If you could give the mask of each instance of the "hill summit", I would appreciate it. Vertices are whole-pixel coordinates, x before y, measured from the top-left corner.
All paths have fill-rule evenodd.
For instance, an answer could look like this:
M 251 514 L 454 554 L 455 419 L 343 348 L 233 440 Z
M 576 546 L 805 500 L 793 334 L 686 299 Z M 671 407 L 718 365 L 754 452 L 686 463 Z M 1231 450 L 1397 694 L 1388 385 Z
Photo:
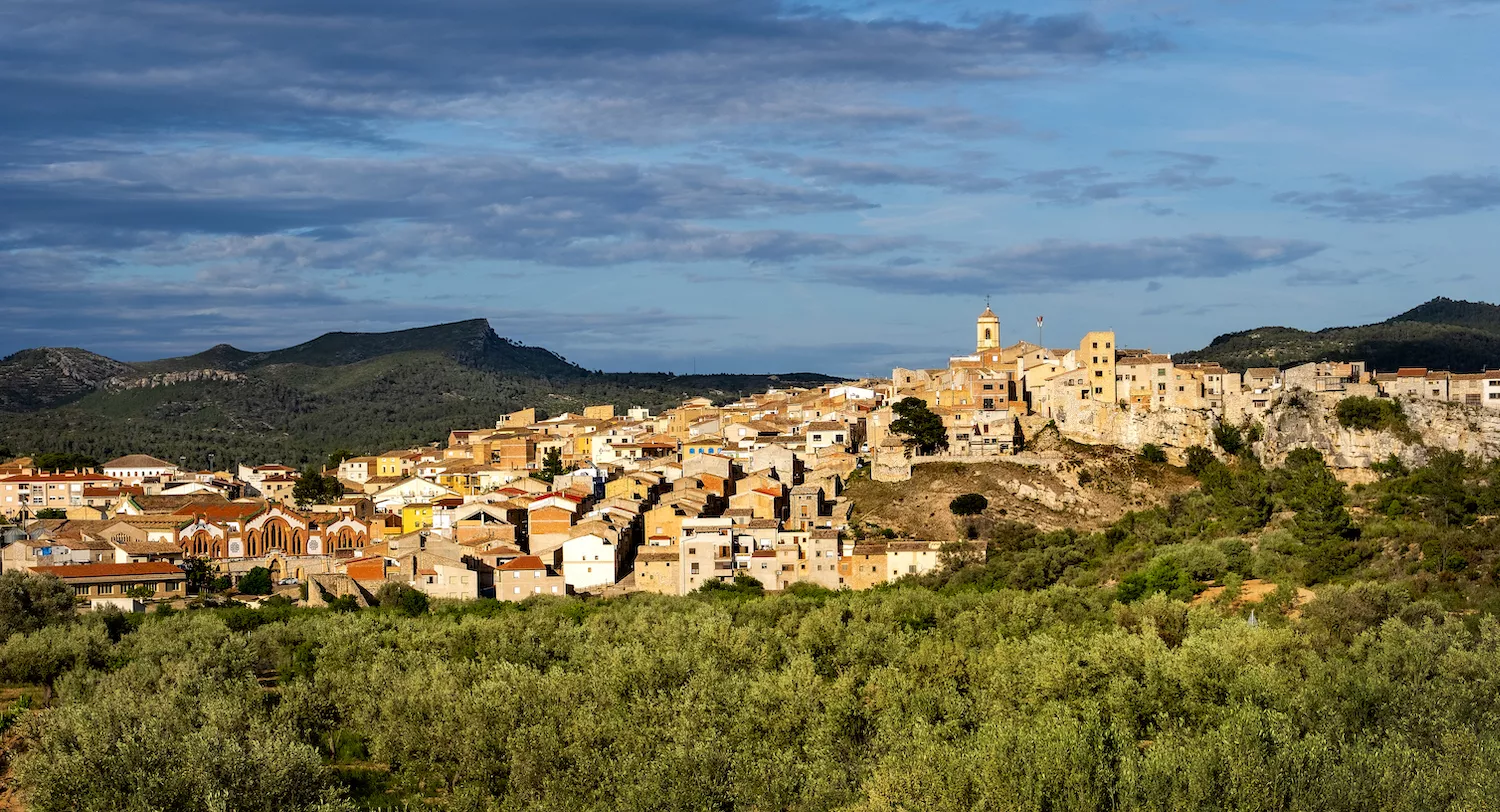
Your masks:
M 1364 360 L 1377 370 L 1393 370 L 1404 365 L 1464 372 L 1500 367 L 1500 305 L 1439 297 L 1384 321 L 1363 326 L 1326 328 L 1315 332 L 1285 327 L 1265 327 L 1218 336 L 1204 349 L 1174 355 L 1177 362 L 1215 362 L 1237 371 L 1252 367 L 1284 367 L 1311 361 L 1338 360 Z
M 470 368 L 509 374 L 522 374 L 543 377 L 575 377 L 588 373 L 549 350 L 520 344 L 498 335 L 487 320 L 481 318 L 391 332 L 369 333 L 335 331 L 289 348 L 263 352 L 248 352 L 224 343 L 196 355 L 132 364 L 145 375 L 203 369 L 242 371 L 275 364 L 298 364 L 316 367 L 334 367 L 357 363 L 399 353 L 418 352 L 438 353 Z

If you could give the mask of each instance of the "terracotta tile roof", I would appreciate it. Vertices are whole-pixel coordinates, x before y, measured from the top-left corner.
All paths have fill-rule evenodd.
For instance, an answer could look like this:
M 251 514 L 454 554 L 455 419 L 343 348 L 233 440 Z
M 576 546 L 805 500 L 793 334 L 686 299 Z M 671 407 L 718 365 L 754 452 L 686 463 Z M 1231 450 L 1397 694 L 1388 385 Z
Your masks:
M 501 571 L 524 571 L 545 570 L 546 566 L 540 557 L 533 555 L 525 555 L 513 559 L 505 563 L 500 565 L 497 569 Z
M 124 542 L 117 542 L 113 545 L 126 553 L 132 555 L 168 555 L 181 554 L 182 550 L 175 544 L 170 542 L 134 541 L 126 541 Z
M 88 578 L 104 578 L 128 576 L 183 576 L 185 572 L 180 568 L 167 562 L 143 562 L 122 564 L 84 564 L 53 566 L 45 566 L 30 568 L 33 573 L 54 575 L 63 579 Z
M 268 502 L 231 502 L 219 504 L 190 504 L 177 509 L 176 514 L 192 518 L 201 517 L 211 523 L 220 523 L 246 520 L 257 515 L 268 508 Z
M 145 454 L 133 454 L 120 457 L 106 463 L 100 468 L 151 468 L 178 467 L 171 463 Z

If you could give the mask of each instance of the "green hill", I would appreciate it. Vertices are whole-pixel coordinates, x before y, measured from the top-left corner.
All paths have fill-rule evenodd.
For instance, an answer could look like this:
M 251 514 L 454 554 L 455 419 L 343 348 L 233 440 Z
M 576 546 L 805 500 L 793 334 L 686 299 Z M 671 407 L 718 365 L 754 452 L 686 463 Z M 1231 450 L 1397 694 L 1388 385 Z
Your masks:
M 0 361 L 0 445 L 21 452 L 75 452 L 101 459 L 142 451 L 168 458 L 187 457 L 190 465 L 206 465 L 209 452 L 220 465 L 237 461 L 297 464 L 320 460 L 334 448 L 364 453 L 443 440 L 451 429 L 491 427 L 500 414 L 532 406 L 552 415 L 597 403 L 664 409 L 696 395 L 723 401 L 776 386 L 817 385 L 838 379 L 816 374 L 678 376 L 667 373 L 603 373 L 586 370 L 543 348 L 522 345 L 497 336 L 484 319 L 388 333 L 332 333 L 284 350 L 251 353 L 224 344 L 192 356 L 126 364 L 80 350 L 30 349 Z
M 1364 360 L 1377 370 L 1392 370 L 1406 365 L 1465 372 L 1500 367 L 1500 305 L 1438 298 L 1378 324 L 1307 331 L 1283 327 L 1268 327 L 1221 335 L 1203 349 L 1174 355 L 1178 362 L 1216 362 L 1234 370 L 1256 367 L 1285 367 L 1310 361 L 1337 360 Z

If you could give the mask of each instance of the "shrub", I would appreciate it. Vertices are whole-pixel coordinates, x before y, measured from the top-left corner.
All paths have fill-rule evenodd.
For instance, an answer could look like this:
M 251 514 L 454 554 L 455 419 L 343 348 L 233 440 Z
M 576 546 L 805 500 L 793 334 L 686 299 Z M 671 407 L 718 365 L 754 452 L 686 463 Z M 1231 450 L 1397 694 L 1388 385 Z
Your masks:
M 954 498 L 950 503 L 950 511 L 956 516 L 969 516 L 981 514 L 988 508 L 988 499 L 982 495 L 977 493 L 967 493 Z
M 328 601 L 328 608 L 336 613 L 348 613 L 357 612 L 360 608 L 357 600 L 351 595 L 340 596 Z
M 1167 457 L 1165 451 L 1160 445 L 1147 443 L 1141 449 L 1140 456 L 1143 461 L 1150 463 L 1163 463 L 1167 462 Z
M 1186 449 L 1185 462 L 1187 471 L 1195 476 L 1200 476 L 1216 459 L 1210 450 L 1202 446 L 1193 446 Z
M 376 596 L 381 608 L 394 609 L 413 617 L 428 613 L 430 602 L 429 598 L 425 593 L 410 586 L 396 582 L 388 582 L 379 589 Z
M 1123 578 L 1117 591 L 1117 597 L 1121 602 L 1130 603 L 1152 594 L 1161 593 L 1178 600 L 1188 600 L 1197 590 L 1197 584 L 1192 580 L 1191 576 L 1170 559 L 1161 558 L 1145 569 L 1134 572 Z
M 1380 399 L 1363 396 L 1356 396 L 1340 400 L 1335 409 L 1335 416 L 1340 425 L 1346 429 L 1367 431 L 1386 430 L 1401 432 L 1407 428 L 1406 419 L 1399 403 L 1390 399 Z
M 1245 446 L 1245 439 L 1242 431 L 1234 425 L 1226 423 L 1220 423 L 1213 430 L 1214 437 L 1216 444 L 1228 454 L 1233 455 L 1238 454 Z
M 255 567 L 248 571 L 245 575 L 241 577 L 237 585 L 238 591 L 245 594 L 262 595 L 271 594 L 273 587 L 270 571 L 264 567 Z
M 74 617 L 74 598 L 73 589 L 54 576 L 39 576 L 13 570 L 0 575 L 0 642 L 17 633 L 33 632 L 45 626 L 70 620 Z

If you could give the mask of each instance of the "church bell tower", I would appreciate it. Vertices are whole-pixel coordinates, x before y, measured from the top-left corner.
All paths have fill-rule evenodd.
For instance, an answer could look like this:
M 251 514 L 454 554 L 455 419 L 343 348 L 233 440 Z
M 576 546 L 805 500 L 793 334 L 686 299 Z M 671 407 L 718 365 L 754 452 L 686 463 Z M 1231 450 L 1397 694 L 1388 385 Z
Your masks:
M 987 303 L 985 310 L 977 319 L 976 328 L 977 341 L 976 352 L 982 353 L 989 350 L 995 350 L 1001 348 L 1000 335 L 1000 321 L 998 317 L 990 308 Z

